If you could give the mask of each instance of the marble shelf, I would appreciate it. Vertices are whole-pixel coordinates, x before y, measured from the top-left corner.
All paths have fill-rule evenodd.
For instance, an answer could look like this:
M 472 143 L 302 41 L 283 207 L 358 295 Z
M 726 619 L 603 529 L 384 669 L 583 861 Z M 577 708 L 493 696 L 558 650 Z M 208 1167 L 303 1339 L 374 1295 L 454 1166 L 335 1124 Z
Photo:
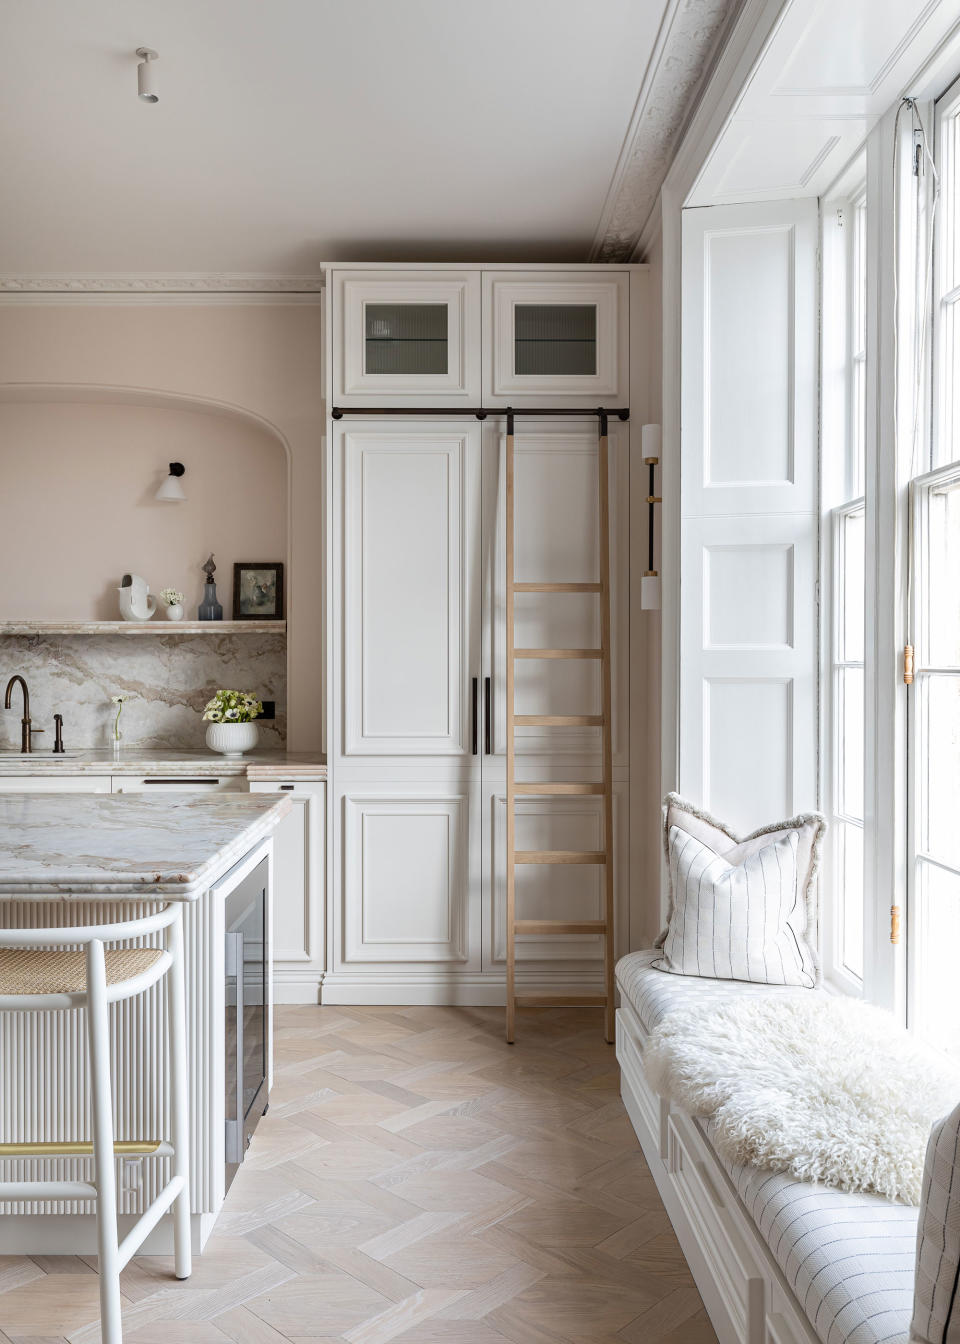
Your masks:
M 232 620 L 210 621 L 184 620 L 176 622 L 161 618 L 143 622 L 123 621 L 0 621 L 0 635 L 22 636 L 41 635 L 157 635 L 238 634 L 257 633 L 286 634 L 286 621 L 270 620 Z

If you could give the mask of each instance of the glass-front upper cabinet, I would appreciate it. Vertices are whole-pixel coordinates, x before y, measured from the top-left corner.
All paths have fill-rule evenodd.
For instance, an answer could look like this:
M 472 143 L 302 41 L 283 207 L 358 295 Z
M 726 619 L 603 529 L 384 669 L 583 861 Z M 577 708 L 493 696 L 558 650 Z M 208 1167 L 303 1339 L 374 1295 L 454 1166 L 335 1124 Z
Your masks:
M 606 273 L 550 272 L 484 272 L 484 405 L 522 405 L 556 402 L 573 405 L 628 405 L 628 316 L 629 274 L 623 270 Z
M 450 405 L 478 405 L 480 400 L 480 272 L 333 270 L 333 296 L 334 363 L 333 374 L 334 404 L 380 406 L 399 404 Z

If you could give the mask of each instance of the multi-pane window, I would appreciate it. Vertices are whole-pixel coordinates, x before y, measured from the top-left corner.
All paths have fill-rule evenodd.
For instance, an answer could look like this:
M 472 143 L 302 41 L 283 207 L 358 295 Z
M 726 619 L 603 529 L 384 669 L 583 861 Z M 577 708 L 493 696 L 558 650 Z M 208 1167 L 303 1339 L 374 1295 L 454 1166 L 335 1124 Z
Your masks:
M 855 990 L 862 982 L 864 953 L 864 552 L 865 540 L 863 492 L 866 428 L 866 203 L 862 192 L 836 210 L 834 243 L 836 285 L 832 294 L 834 330 L 843 334 L 832 354 L 838 388 L 835 411 L 825 429 L 825 451 L 832 455 L 833 469 L 825 489 L 829 548 L 826 555 L 831 579 L 830 626 L 826 632 L 829 655 L 829 685 L 826 689 L 827 727 L 825 788 L 831 825 L 829 858 L 825 875 L 827 961 L 834 979 Z
M 907 924 L 908 952 L 908 1013 L 910 1025 L 932 1043 L 960 1054 L 960 978 L 957 974 L 956 951 L 960 943 L 960 596 L 960 399 L 956 382 L 960 376 L 960 86 L 954 85 L 936 105 L 936 162 L 940 185 L 933 284 L 934 393 L 932 445 L 913 452 L 911 465 L 910 636 L 914 650 L 914 678 L 910 687 L 908 821 L 909 842 Z

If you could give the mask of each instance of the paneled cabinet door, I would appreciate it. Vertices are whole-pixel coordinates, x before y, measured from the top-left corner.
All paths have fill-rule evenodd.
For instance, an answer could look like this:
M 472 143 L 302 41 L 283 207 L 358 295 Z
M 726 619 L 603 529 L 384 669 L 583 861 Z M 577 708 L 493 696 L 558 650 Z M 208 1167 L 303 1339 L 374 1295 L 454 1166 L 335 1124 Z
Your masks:
M 275 830 L 274 837 L 273 954 L 275 1000 L 279 1002 L 316 1002 L 318 988 L 324 969 L 324 858 L 325 784 L 320 781 L 271 781 L 251 781 L 250 791 L 258 793 L 282 793 L 291 798 L 292 809 Z
M 479 969 L 480 869 L 478 785 L 416 783 L 348 786 L 342 800 L 343 822 L 342 860 L 344 909 L 342 935 L 343 959 L 348 963 L 443 965 L 461 971 Z
M 345 421 L 338 431 L 338 468 L 343 480 L 342 549 L 342 757 L 473 757 L 474 679 L 479 673 L 480 573 L 480 425 L 383 426 Z
M 356 406 L 432 405 L 478 405 L 480 396 L 480 272 L 472 271 L 455 272 L 345 271 L 333 271 L 334 403 Z
M 629 405 L 629 273 L 612 271 L 608 274 L 568 272 L 483 272 L 483 405 L 495 406 L 561 405 L 565 406 Z

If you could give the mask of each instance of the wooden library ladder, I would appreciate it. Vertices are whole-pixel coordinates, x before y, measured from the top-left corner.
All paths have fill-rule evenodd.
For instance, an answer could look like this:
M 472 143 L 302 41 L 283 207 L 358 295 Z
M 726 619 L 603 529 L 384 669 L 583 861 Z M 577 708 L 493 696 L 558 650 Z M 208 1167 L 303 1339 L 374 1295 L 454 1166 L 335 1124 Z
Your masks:
M 505 466 L 506 512 L 506 928 L 507 939 L 506 1040 L 514 1042 L 517 1007 L 601 1005 L 604 1009 L 604 1032 L 607 1042 L 614 1041 L 614 935 L 611 657 L 611 605 L 610 598 L 608 417 L 598 411 L 599 433 L 598 453 L 599 581 L 535 583 L 515 581 L 514 414 L 508 410 Z M 601 934 L 604 942 L 604 993 L 595 994 L 516 993 L 516 934 L 558 935 Z M 529 864 L 601 865 L 604 871 L 604 917 L 600 921 L 518 920 L 516 916 L 516 867 Z M 589 726 L 599 728 L 602 738 L 602 783 L 521 782 L 516 781 L 515 734 L 517 726 Z M 594 794 L 603 798 L 603 850 L 515 850 L 515 804 L 517 795 L 565 796 Z M 601 663 L 602 701 L 601 714 L 519 715 L 515 712 L 515 661 L 523 659 L 595 659 Z M 515 648 L 515 597 L 516 593 L 595 593 L 600 601 L 601 639 L 600 648 Z

